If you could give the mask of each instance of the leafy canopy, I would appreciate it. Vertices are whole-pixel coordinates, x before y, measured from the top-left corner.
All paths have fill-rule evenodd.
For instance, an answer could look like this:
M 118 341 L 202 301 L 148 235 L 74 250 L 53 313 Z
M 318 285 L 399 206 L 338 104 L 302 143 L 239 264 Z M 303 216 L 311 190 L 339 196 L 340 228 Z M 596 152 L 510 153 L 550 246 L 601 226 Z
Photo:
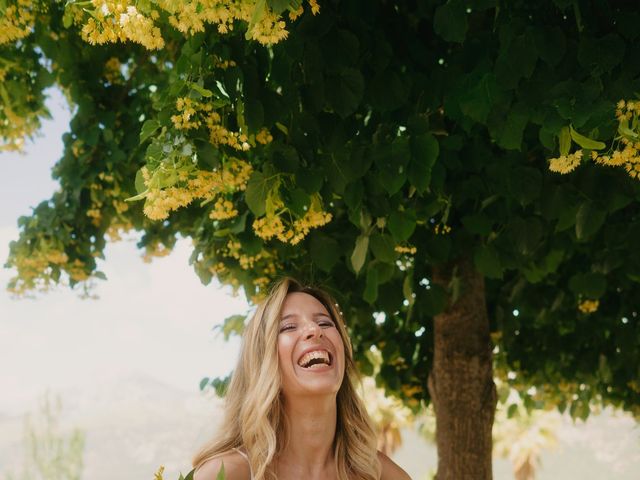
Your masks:
M 365 373 L 373 369 L 366 354 L 375 344 L 385 358 L 378 381 L 413 406 L 428 398 L 426 383 L 432 352 L 432 318 L 445 308 L 448 298 L 466 294 L 454 280 L 447 288 L 431 282 L 432 267 L 467 255 L 487 280 L 487 298 L 499 377 L 520 390 L 527 408 L 553 404 L 585 418 L 592 403 L 610 403 L 640 413 L 638 293 L 640 265 L 638 199 L 638 105 L 640 61 L 634 50 L 640 13 L 619 2 L 453 0 L 443 2 L 312 1 L 286 0 L 201 1 L 128 0 L 48 2 L 21 0 L 4 7 L 0 53 L 2 64 L 0 131 L 6 148 L 17 148 L 45 113 L 43 89 L 54 84 L 64 91 L 75 109 L 63 156 L 53 171 L 62 189 L 19 221 L 22 236 L 12 244 L 8 265 L 19 273 L 9 287 L 19 294 L 67 281 L 73 286 L 102 275 L 95 269 L 108 237 L 115 241 L 123 230 L 143 231 L 140 246 L 150 255 L 168 253 L 179 234 L 193 239 L 192 266 L 205 284 L 214 277 L 258 300 L 271 280 L 283 272 L 322 283 L 332 289 L 347 317 L 360 366 Z M 225 334 L 242 329 L 242 319 L 232 317 L 224 328 Z

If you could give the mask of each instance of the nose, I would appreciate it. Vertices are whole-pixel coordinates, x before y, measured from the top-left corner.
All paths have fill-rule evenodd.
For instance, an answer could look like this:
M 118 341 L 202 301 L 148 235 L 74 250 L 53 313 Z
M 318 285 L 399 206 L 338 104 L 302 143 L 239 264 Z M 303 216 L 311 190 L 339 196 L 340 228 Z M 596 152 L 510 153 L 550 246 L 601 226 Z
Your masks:
M 321 327 L 317 323 L 313 321 L 309 321 L 305 326 L 304 335 L 305 341 L 314 338 L 323 338 L 323 332 Z

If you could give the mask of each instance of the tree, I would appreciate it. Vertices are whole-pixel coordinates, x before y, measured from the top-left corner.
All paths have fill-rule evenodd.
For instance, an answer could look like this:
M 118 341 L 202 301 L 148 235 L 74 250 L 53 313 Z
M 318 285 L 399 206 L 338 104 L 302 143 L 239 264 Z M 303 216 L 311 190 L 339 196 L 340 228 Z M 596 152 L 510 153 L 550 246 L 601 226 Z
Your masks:
M 18 271 L 9 288 L 19 294 L 67 281 L 73 287 L 104 276 L 96 267 L 108 237 L 133 228 L 144 233 L 139 245 L 150 254 L 167 252 L 180 234 L 194 240 L 191 262 L 204 284 L 215 277 L 257 301 L 271 279 L 284 272 L 325 284 L 335 293 L 348 321 L 360 367 L 367 374 L 373 369 L 365 354 L 375 344 L 385 359 L 377 381 L 414 408 L 431 401 L 437 414 L 438 478 L 491 478 L 491 429 L 496 401 L 494 373 L 520 391 L 526 409 L 551 404 L 586 419 L 592 404 L 605 402 L 640 414 L 638 294 L 640 220 L 637 213 L 638 125 L 634 92 L 638 92 L 640 65 L 634 52 L 639 15 L 632 4 L 597 0 L 397 2 L 266 0 L 221 1 L 105 0 L 44 3 L 21 0 L 6 7 L 3 22 L 2 134 L 7 148 L 16 148 L 45 112 L 43 88 L 55 84 L 65 91 L 75 109 L 63 156 L 53 171 L 62 189 L 20 221 L 21 238 L 12 244 L 8 265 Z M 231 332 L 242 323 L 234 317 L 224 329 Z

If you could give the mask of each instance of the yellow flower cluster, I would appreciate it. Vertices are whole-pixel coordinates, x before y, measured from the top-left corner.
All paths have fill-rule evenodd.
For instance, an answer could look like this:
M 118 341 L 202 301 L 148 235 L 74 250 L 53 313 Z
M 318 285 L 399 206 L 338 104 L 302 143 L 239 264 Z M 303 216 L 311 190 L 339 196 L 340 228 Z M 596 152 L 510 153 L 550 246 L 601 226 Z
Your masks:
M 122 235 L 127 232 L 133 229 L 133 224 L 129 221 L 114 217 L 111 223 L 107 229 L 105 233 L 109 238 L 111 242 L 116 242 L 122 240 Z
M 572 172 L 581 162 L 583 154 L 582 150 L 579 150 L 571 154 L 565 155 L 561 155 L 560 157 L 549 159 L 549 170 L 556 173 L 565 174 Z
M 233 218 L 238 215 L 238 211 L 235 207 L 232 201 L 228 200 L 223 197 L 219 197 L 216 201 L 214 205 L 214 209 L 209 213 L 209 218 L 216 220 L 223 220 Z
M 291 21 L 295 21 L 297 18 L 301 16 L 304 11 L 304 8 L 301 4 L 297 9 L 289 12 L 289 18 Z
M 256 293 L 250 297 L 250 302 L 253 304 L 257 304 L 266 298 L 268 293 L 268 289 L 272 281 L 269 277 L 263 277 L 265 276 L 254 279 L 252 282 L 256 288 Z
M 71 279 L 77 282 L 85 281 L 89 278 L 89 274 L 85 271 L 85 263 L 78 259 L 77 258 L 74 262 L 66 266 L 65 269 L 67 273 Z
M 92 219 L 92 224 L 96 227 L 100 225 L 102 217 L 102 214 L 99 208 L 91 208 L 87 210 L 86 215 Z
M 436 224 L 434 228 L 434 233 L 437 235 L 445 235 L 450 233 L 452 228 L 448 225 L 444 224 Z
M 270 132 L 267 128 L 263 128 L 257 133 L 255 138 L 258 143 L 265 145 L 270 143 L 273 141 L 273 137 Z
M 635 141 L 638 136 L 638 122 L 640 115 L 640 101 L 628 100 L 630 101 L 620 100 L 616 106 L 616 117 L 619 123 L 619 130 L 621 137 L 616 149 L 609 155 L 599 155 L 595 152 L 592 152 L 592 159 L 598 163 L 603 165 L 616 167 L 622 166 L 631 177 L 640 179 L 640 142 Z
M 286 29 L 286 23 L 272 12 L 267 12 L 259 23 L 257 23 L 248 33 L 248 35 L 251 39 L 255 40 L 264 45 L 268 45 L 275 44 L 287 38 L 288 32 Z
M 25 37 L 30 34 L 33 28 L 35 16 L 33 6 L 35 2 L 31 0 L 17 0 L 5 8 L 4 14 L 0 20 L 0 45 L 15 41 Z
M 8 290 L 16 296 L 23 296 L 32 290 L 45 292 L 60 281 L 52 279 L 53 268 L 60 268 L 67 272 L 71 278 L 77 281 L 87 280 L 88 276 L 84 270 L 84 263 L 78 260 L 69 263 L 69 258 L 60 245 L 55 245 L 46 240 L 36 241 L 36 247 L 16 252 L 10 259 L 11 266 L 17 270 L 17 275 L 9 281 Z
M 120 41 L 124 42 L 128 40 L 142 45 L 149 50 L 156 50 L 164 47 L 164 42 L 159 28 L 155 26 L 153 19 L 140 13 L 135 5 L 130 5 L 129 0 L 91 0 L 95 8 L 87 22 L 83 27 L 81 33 L 83 39 L 93 45 Z M 157 17 L 157 11 L 152 16 Z
M 250 270 L 259 276 L 252 282 L 256 289 L 256 293 L 250 296 L 251 303 L 257 303 L 265 297 L 269 286 L 276 275 L 276 273 L 281 267 L 277 262 L 275 254 L 264 250 L 262 250 L 255 255 L 248 255 L 242 252 L 242 244 L 233 238 L 227 242 L 226 246 L 219 250 L 223 256 L 237 260 L 239 267 L 244 270 Z M 218 262 L 215 266 L 209 267 L 209 271 L 219 279 L 223 283 L 230 284 L 234 289 L 238 289 L 240 285 L 237 282 L 237 276 L 222 262 Z
M 319 13 L 320 9 L 320 7 L 317 1 L 318 0 L 309 0 L 309 4 L 313 15 L 317 15 Z
M 635 112 L 640 112 L 640 102 L 620 100 L 616 106 L 616 110 L 615 114 L 618 121 L 629 120 L 633 118 Z
M 578 309 L 583 313 L 588 314 L 593 313 L 597 311 L 599 306 L 599 300 L 585 300 L 581 302 L 580 302 L 578 306 Z
M 396 252 L 400 253 L 404 253 L 412 255 L 416 253 L 418 249 L 414 246 L 406 246 L 396 245 L 394 249 Z
M 192 35 L 198 32 L 204 32 L 206 23 L 216 25 L 219 33 L 223 34 L 233 30 L 235 20 L 247 22 L 252 28 L 248 33 L 249 37 L 265 45 L 274 44 L 287 37 L 286 24 L 270 10 L 254 0 L 225 1 L 221 0 L 158 0 L 157 5 L 169 13 L 169 21 L 171 25 L 181 32 L 187 35 Z M 316 0 L 310 0 L 311 12 L 317 13 L 319 7 Z M 259 6 L 265 10 L 261 13 L 254 10 Z M 256 18 L 260 18 L 256 23 L 251 22 Z
M 295 245 L 305 238 L 311 229 L 320 227 L 328 223 L 332 218 L 332 214 L 327 212 L 323 211 L 319 195 L 312 196 L 311 204 L 303 217 L 289 222 L 286 227 L 281 217 L 282 213 L 264 216 L 253 221 L 253 227 L 255 234 L 264 240 L 269 240 L 274 237 L 283 242 Z
M 171 253 L 172 249 L 168 248 L 162 243 L 157 241 L 145 245 L 145 254 L 141 257 L 145 263 L 150 263 L 155 258 L 159 258 L 167 256 Z
M 158 6 L 170 14 L 169 19 L 170 24 L 184 34 L 193 34 L 204 31 L 206 23 L 216 24 L 220 33 L 226 33 L 233 29 L 233 22 L 237 19 L 248 21 L 251 17 L 253 10 L 251 2 L 243 1 L 226 2 L 221 0 L 157 0 Z
M 640 179 L 640 143 L 637 139 L 639 134 L 638 125 L 640 118 L 640 101 L 631 101 L 620 100 L 616 106 L 615 116 L 619 124 L 618 131 L 620 135 L 607 153 L 600 153 L 594 149 L 590 154 L 592 160 L 601 165 L 613 167 L 623 167 L 632 178 Z M 576 152 L 549 160 L 549 169 L 554 172 L 565 174 L 573 171 L 580 165 L 583 155 L 583 150 L 577 150 Z
M 201 117 L 200 113 L 204 113 L 211 122 L 215 121 L 220 122 L 220 116 L 216 112 L 212 112 L 212 108 L 211 104 L 196 101 L 187 97 L 181 97 L 176 100 L 176 108 L 180 114 L 176 115 L 172 115 L 171 119 L 176 129 L 183 130 L 198 128 L 202 125 Z
M 265 240 L 268 240 L 276 236 L 284 242 L 288 241 L 283 234 L 285 227 L 279 215 L 275 215 L 273 216 L 266 216 L 255 219 L 252 226 L 257 236 Z
M 231 60 L 219 60 L 216 56 L 213 61 L 213 64 L 215 68 L 219 68 L 225 70 L 231 67 L 233 67 L 237 65 L 235 61 Z
M 272 255 L 263 250 L 255 255 L 247 255 L 241 252 L 241 243 L 236 240 L 229 240 L 227 244 L 226 249 L 223 253 L 227 257 L 236 259 L 243 270 L 253 269 L 259 261 L 272 258 Z
M 218 124 L 212 124 L 209 126 L 210 136 L 209 140 L 212 144 L 217 146 L 220 145 L 227 145 L 239 151 L 247 151 L 251 148 L 246 135 L 242 133 L 230 131 L 223 126 Z
M 207 201 L 211 201 L 219 195 L 232 193 L 246 189 L 247 182 L 253 170 L 250 164 L 237 158 L 232 158 L 224 164 L 222 168 L 213 171 L 195 170 L 188 173 L 182 171 L 177 175 L 181 179 L 178 185 L 162 189 L 158 188 L 150 188 L 145 198 L 144 214 L 152 220 L 163 220 L 167 218 L 170 212 L 187 205 L 198 198 Z M 148 188 L 152 182 L 150 172 L 144 167 L 142 171 L 145 184 Z M 222 206 L 226 208 L 224 200 Z M 228 214 L 232 210 L 225 210 Z
M 122 78 L 121 63 L 118 58 L 112 57 L 105 63 L 104 72 L 104 76 L 107 81 L 113 85 L 117 84 L 122 83 Z
M 187 205 L 193 200 L 193 197 L 187 189 L 175 187 L 170 187 L 165 189 L 156 189 L 150 190 L 146 199 L 144 210 L 145 215 L 152 220 L 163 220 L 167 218 L 170 212 Z
M 0 137 L 3 141 L 0 145 L 0 152 L 5 151 L 21 151 L 24 147 L 25 143 L 25 139 L 31 137 L 37 130 L 40 126 L 39 115 L 44 113 L 42 110 L 26 112 L 25 116 L 18 115 L 11 107 L 10 102 L 3 94 L 2 100 L 4 104 L 0 106 Z M 0 86 L 0 93 L 6 93 L 1 84 Z

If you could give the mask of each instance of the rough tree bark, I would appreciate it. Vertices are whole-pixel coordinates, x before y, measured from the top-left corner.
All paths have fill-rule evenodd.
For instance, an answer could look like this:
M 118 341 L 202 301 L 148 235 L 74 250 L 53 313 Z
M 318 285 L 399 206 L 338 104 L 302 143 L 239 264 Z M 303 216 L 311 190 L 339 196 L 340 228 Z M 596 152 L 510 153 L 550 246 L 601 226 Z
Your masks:
M 493 381 L 492 354 L 488 316 L 486 307 L 484 278 L 473 268 L 473 263 L 468 259 L 463 259 L 433 269 L 433 281 L 449 291 L 449 303 L 444 312 L 434 318 L 434 359 L 428 385 L 436 415 L 436 437 L 438 456 L 437 480 L 492 480 L 492 428 L 496 404 L 496 389 Z M 454 298 L 454 292 L 459 288 L 458 298 Z

